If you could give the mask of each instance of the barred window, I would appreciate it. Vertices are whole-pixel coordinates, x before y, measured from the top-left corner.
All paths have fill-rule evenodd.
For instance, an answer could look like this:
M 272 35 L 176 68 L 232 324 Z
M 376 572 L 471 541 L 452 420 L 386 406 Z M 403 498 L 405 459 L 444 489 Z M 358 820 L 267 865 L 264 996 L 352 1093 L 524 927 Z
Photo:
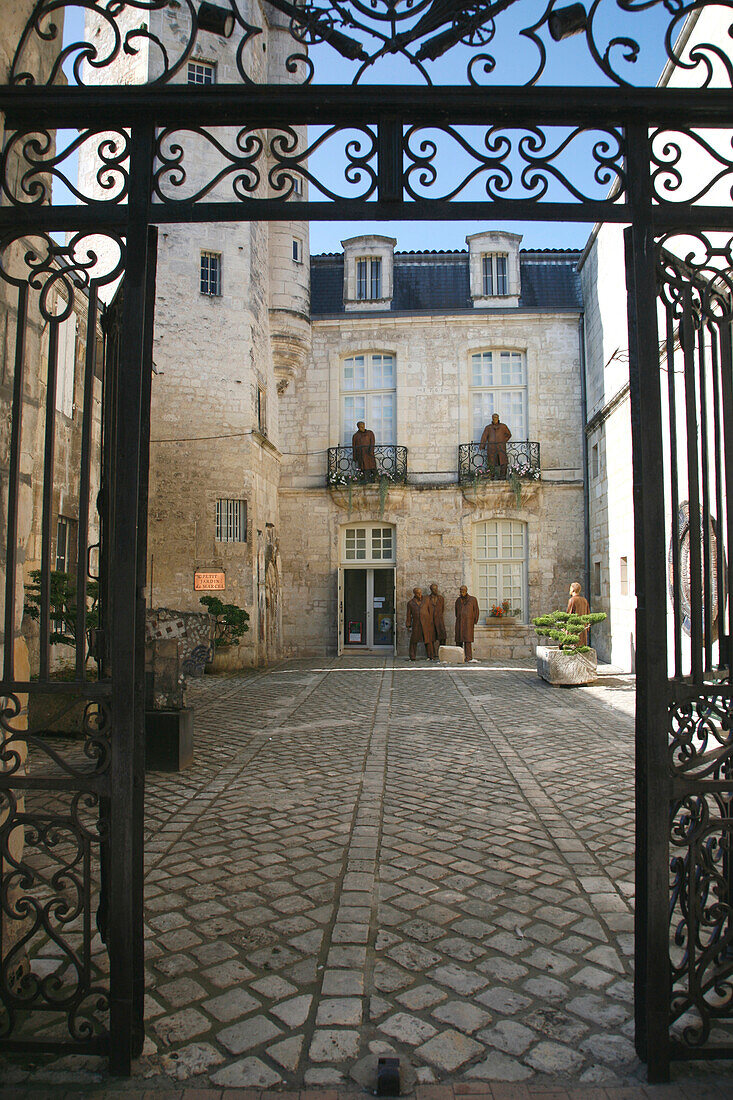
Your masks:
M 247 542 L 247 504 L 245 500 L 219 499 L 217 503 L 216 518 L 216 540 L 223 542 Z
M 189 61 L 188 65 L 187 80 L 188 84 L 201 85 L 211 85 L 216 83 L 216 67 L 213 63 L 198 61 Z
M 525 586 L 527 555 L 527 532 L 525 523 L 515 521 L 497 520 L 479 523 L 474 526 L 474 560 L 476 591 L 480 609 L 483 614 L 488 614 L 493 606 L 502 604 L 505 599 L 509 601 L 511 611 L 519 610 L 523 620 L 526 612 L 525 595 Z
M 221 296 L 221 254 L 210 252 L 201 252 L 200 288 L 201 293 L 209 296 Z
M 482 255 L 482 270 L 483 296 L 508 296 L 508 258 L 506 254 L 496 253 Z
M 382 297 L 381 282 L 381 258 L 359 258 L 357 262 L 357 299 L 363 300 L 378 299 Z

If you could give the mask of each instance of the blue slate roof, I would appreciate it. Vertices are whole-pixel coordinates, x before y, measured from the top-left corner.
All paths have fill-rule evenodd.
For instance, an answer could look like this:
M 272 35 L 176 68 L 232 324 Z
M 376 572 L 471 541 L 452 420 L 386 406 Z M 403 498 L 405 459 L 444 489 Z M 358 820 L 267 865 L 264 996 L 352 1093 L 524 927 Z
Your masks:
M 445 312 L 473 308 L 470 296 L 468 252 L 448 253 L 403 253 L 395 252 L 394 261 L 392 312 L 433 311 Z M 540 252 L 520 252 L 521 292 L 519 307 L 552 310 L 569 309 L 582 310 L 581 285 L 577 268 L 580 252 L 547 250 Z M 344 313 L 343 296 L 344 262 L 341 253 L 311 257 L 311 312 L 313 316 Z

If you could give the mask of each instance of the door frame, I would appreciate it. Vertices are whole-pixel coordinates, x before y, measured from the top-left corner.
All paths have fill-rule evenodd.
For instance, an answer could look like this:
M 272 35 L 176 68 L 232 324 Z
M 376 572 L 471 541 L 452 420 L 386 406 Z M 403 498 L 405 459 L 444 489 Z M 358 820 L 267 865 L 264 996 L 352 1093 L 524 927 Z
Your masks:
M 370 652 L 396 652 L 396 563 L 393 561 L 384 563 L 341 563 L 338 568 L 338 642 L 337 651 L 340 657 L 346 650 L 351 651 L 359 650 Z M 348 645 L 344 640 L 344 571 L 360 570 L 366 572 L 366 643 Z M 392 642 L 388 645 L 379 645 L 374 643 L 374 609 L 373 605 L 374 587 L 374 571 L 391 569 L 393 576 L 393 597 L 394 617 Z

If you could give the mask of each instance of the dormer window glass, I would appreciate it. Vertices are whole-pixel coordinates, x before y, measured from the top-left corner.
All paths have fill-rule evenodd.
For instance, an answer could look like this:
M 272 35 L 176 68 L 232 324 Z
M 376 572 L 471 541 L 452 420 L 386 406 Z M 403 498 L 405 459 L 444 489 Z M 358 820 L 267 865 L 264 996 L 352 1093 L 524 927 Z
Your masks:
M 482 256 L 482 292 L 485 297 L 508 296 L 508 256 L 503 253 L 489 253 Z
M 382 270 L 381 259 L 373 257 L 358 258 L 356 262 L 357 272 L 356 288 L 357 292 L 356 297 L 360 300 L 373 300 L 382 298 Z

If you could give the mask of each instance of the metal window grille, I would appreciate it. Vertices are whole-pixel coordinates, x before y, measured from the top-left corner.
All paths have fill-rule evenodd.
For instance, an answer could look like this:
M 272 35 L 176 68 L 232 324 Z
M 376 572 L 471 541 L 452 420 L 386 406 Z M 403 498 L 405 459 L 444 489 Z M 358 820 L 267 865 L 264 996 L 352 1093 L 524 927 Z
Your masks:
M 216 518 L 216 541 L 227 542 L 247 542 L 247 506 L 245 500 L 219 499 L 217 503 Z
M 508 295 L 508 264 L 506 255 L 497 254 L 495 258 L 496 264 L 496 292 L 498 296 Z
M 209 296 L 221 296 L 221 257 L 219 253 L 205 252 L 201 252 L 200 288 L 201 293 Z
M 188 65 L 187 80 L 187 84 L 204 85 L 211 85 L 216 83 L 216 67 L 213 63 L 189 61 Z
M 381 272 L 381 258 L 362 258 L 357 260 L 356 265 L 357 278 L 356 295 L 357 299 L 364 300 L 379 299 L 382 295 Z
M 509 293 L 508 282 L 508 258 L 506 254 L 491 254 L 482 255 L 482 290 L 484 296 L 505 296 Z
M 357 299 L 367 299 L 367 259 L 361 259 L 357 261 Z

